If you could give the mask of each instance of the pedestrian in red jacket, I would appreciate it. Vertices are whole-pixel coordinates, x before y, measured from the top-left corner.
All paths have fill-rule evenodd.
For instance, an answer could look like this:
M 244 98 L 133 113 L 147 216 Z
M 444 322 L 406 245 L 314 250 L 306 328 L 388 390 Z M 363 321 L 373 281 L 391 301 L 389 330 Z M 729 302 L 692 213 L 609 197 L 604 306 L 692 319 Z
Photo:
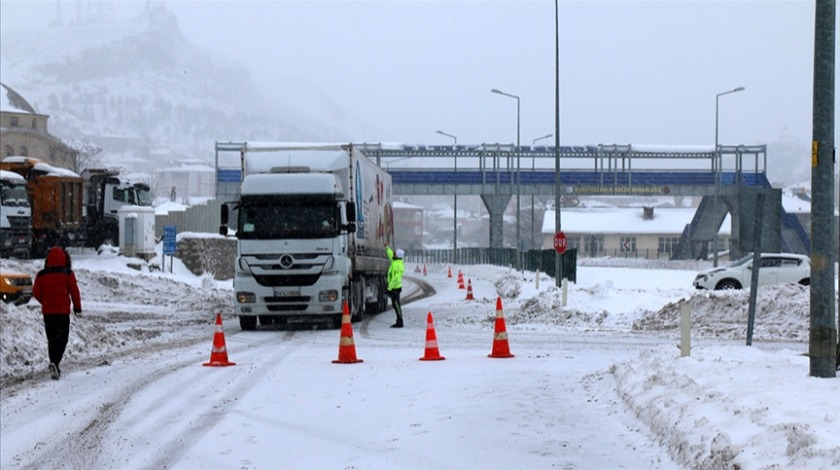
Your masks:
M 49 367 L 52 379 L 59 380 L 61 373 L 59 366 L 69 338 L 70 313 L 71 300 L 73 307 L 73 312 L 77 315 L 81 314 L 82 309 L 80 293 L 75 275 L 71 269 L 69 256 L 62 248 L 52 247 L 45 260 L 45 268 L 37 273 L 33 287 L 33 296 L 41 304 L 48 344 L 49 358 L 50 362 Z

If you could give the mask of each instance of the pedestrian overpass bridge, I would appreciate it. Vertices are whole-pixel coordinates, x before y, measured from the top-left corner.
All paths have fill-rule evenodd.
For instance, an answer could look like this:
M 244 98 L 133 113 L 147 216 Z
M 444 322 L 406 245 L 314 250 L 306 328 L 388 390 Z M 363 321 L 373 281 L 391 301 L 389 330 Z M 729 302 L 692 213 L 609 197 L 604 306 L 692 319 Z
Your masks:
M 691 222 L 686 225 L 673 258 L 688 259 L 706 256 L 727 214 L 732 219 L 731 241 L 732 257 L 749 250 L 755 228 L 756 201 L 763 199 L 763 245 L 765 250 L 810 254 L 810 239 L 798 220 L 793 214 L 786 214 L 781 204 L 781 190 L 772 188 L 766 176 L 767 154 L 765 145 L 720 145 L 717 153 L 714 146 L 605 145 L 571 146 L 518 146 L 510 144 L 446 145 L 417 145 L 372 143 L 355 143 L 357 147 L 391 175 L 394 195 L 479 195 L 490 215 L 490 246 L 503 247 L 503 214 L 513 196 L 553 196 L 557 190 L 564 196 L 611 195 L 655 196 L 696 196 L 702 199 Z M 220 168 L 217 163 L 217 186 L 241 182 L 241 172 Z M 219 152 L 232 151 L 242 152 L 248 145 L 244 143 L 218 142 L 216 146 L 217 162 Z M 559 180 L 556 169 L 559 162 Z

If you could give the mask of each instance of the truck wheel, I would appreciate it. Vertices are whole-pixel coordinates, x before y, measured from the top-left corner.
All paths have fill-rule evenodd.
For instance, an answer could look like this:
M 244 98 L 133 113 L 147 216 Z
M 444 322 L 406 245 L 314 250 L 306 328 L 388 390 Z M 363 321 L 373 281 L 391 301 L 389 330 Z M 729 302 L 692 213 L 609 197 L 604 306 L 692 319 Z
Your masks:
M 243 316 L 239 315 L 240 328 L 244 331 L 252 331 L 256 329 L 257 321 L 257 316 Z

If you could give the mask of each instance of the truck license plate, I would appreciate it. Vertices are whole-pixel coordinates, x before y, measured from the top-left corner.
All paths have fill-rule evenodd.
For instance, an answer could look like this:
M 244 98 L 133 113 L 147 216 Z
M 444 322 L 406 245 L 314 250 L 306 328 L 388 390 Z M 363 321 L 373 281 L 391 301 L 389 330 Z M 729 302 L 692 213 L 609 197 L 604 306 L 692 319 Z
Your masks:
M 298 289 L 275 289 L 273 294 L 277 297 L 286 297 L 299 296 L 300 294 L 300 290 Z

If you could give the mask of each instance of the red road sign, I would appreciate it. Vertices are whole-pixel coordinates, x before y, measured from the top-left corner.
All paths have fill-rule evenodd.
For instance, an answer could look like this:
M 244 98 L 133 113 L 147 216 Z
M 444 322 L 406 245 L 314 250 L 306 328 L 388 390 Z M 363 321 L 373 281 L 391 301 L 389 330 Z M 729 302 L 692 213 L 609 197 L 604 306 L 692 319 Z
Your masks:
M 557 253 L 562 254 L 566 251 L 567 245 L 567 239 L 564 232 L 560 231 L 555 234 L 554 239 L 554 248 Z

